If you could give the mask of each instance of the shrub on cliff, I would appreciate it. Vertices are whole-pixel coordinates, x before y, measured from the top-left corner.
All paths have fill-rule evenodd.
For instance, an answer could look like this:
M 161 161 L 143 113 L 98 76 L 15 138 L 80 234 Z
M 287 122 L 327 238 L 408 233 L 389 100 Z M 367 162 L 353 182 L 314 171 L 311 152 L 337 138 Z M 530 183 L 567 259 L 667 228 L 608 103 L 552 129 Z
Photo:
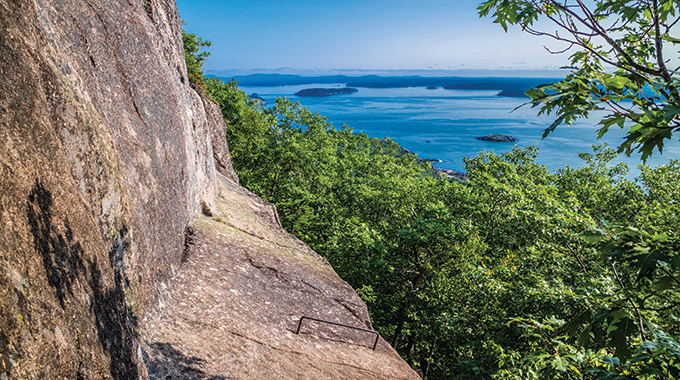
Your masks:
M 185 59 L 190 83 L 200 88 L 202 88 L 204 84 L 204 75 L 201 70 L 205 59 L 210 56 L 210 53 L 206 51 L 202 52 L 199 51 L 203 48 L 212 46 L 210 41 L 205 41 L 201 38 L 197 37 L 197 35 L 188 33 L 183 30 L 182 33 Z M 186 22 L 182 23 L 186 26 Z
M 257 107 L 256 102 L 249 99 L 245 93 L 239 89 L 236 80 L 226 83 L 217 78 L 206 78 L 205 83 L 205 88 L 208 93 L 219 105 L 226 123 L 226 135 L 234 169 L 238 172 L 242 181 L 247 178 L 249 173 L 256 169 L 259 161 L 268 142 L 273 121 L 261 108 Z

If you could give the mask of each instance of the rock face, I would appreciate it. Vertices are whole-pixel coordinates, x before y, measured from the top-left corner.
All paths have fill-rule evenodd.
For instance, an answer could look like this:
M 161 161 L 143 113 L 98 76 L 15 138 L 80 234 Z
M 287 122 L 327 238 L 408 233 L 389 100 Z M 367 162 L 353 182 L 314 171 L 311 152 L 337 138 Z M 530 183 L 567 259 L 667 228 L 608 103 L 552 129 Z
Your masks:
M 327 262 L 296 238 L 286 233 L 278 223 L 272 206 L 222 176 L 215 208 L 211 209 L 212 217 L 204 216 L 192 222 L 190 236 L 182 265 L 161 293 L 159 305 L 146 315 L 142 323 L 150 333 L 143 350 L 151 378 L 166 379 L 200 378 L 215 379 L 420 379 L 385 341 L 380 339 L 375 351 L 371 350 L 375 338 L 373 334 L 305 320 L 298 336 L 295 332 L 302 315 L 369 329 L 371 325 L 366 307 L 350 286 L 339 278 Z
M 163 369 L 193 379 L 198 372 L 181 372 L 187 362 L 172 356 L 181 351 L 219 377 L 245 370 L 255 378 L 268 378 L 252 364 L 275 355 L 248 353 L 257 340 L 276 348 L 276 341 L 262 338 L 262 327 L 239 325 L 247 322 L 236 314 L 254 316 L 247 321 L 269 321 L 266 327 L 272 335 L 286 336 L 289 325 L 272 318 L 280 313 L 281 321 L 291 319 L 303 281 L 319 288 L 318 305 L 309 300 L 299 312 L 327 311 L 327 318 L 368 325 L 368 318 L 358 296 L 326 266 L 305 263 L 322 261 L 298 241 L 294 251 L 276 243 L 293 239 L 279 228 L 269 227 L 273 210 L 249 194 L 252 203 L 229 200 L 243 192 L 231 167 L 220 110 L 188 86 L 181 39 L 181 26 L 174 0 L 121 1 L 0 0 L 0 226 L 0 379 L 145 379 Z M 384 343 L 376 354 L 346 343 L 345 348 L 325 353 L 326 364 L 312 360 L 322 373 L 333 373 L 334 378 L 355 378 L 357 357 L 370 364 L 376 361 L 395 363 L 385 376 L 412 378 L 413 373 Z M 190 312 L 210 313 L 211 294 L 232 295 L 232 288 L 240 293 L 219 310 L 234 321 L 206 319 L 214 331 L 196 321 L 193 329 L 177 330 L 156 321 L 159 314 L 185 324 L 195 323 L 186 316 Z M 243 337 L 228 342 L 236 359 L 223 362 L 208 352 L 191 349 L 215 343 L 209 336 L 223 325 Z M 303 366 L 310 362 L 313 334 L 291 337 L 298 353 L 284 359 Z M 260 292 L 248 299 L 248 288 L 283 288 L 271 302 L 274 311 L 261 318 Z M 254 209 L 261 218 L 239 225 L 230 215 L 251 215 Z M 213 282 L 211 292 L 198 292 L 203 281 Z M 248 256 L 230 256 L 237 252 L 255 252 Z M 173 331 L 181 331 L 183 341 L 176 340 Z M 238 266 L 251 263 L 243 272 Z M 379 366 L 366 371 L 383 371 Z
M 210 137 L 215 167 L 218 172 L 238 184 L 239 180 L 232 166 L 229 150 L 227 144 L 225 130 L 226 126 L 219 106 L 212 101 L 202 96 L 201 98 L 206 113 L 208 128 L 210 132 Z
M 136 378 L 146 372 L 139 358 L 135 316 L 154 301 L 157 287 L 180 261 L 184 243 L 184 227 L 200 212 L 201 204 L 214 204 L 216 175 L 207 116 L 201 99 L 186 83 L 180 23 L 174 2 L 124 2 L 97 0 L 85 2 L 0 0 L 0 188 L 0 356 L 0 376 L 31 378 L 35 375 L 46 378 Z
M 478 137 L 476 137 L 476 139 L 484 141 L 495 142 L 517 142 L 518 140 L 512 136 L 499 134 L 493 134 L 491 135 L 484 136 Z

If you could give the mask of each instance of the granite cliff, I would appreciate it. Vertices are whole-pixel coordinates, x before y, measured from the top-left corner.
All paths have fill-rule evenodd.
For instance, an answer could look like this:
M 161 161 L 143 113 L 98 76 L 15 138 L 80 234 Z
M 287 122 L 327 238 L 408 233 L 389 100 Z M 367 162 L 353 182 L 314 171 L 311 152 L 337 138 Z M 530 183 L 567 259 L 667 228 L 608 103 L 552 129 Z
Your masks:
M 373 352 L 364 337 L 338 328 L 310 325 L 299 336 L 292 333 L 300 316 L 305 315 L 370 328 L 367 310 L 357 295 L 321 257 L 280 228 L 274 207 L 241 188 L 231 166 L 219 108 L 189 86 L 182 48 L 180 20 L 174 0 L 42 0 L 28 1 L 0 0 L 0 226 L 0 379 L 273 378 L 418 378 L 382 339 Z

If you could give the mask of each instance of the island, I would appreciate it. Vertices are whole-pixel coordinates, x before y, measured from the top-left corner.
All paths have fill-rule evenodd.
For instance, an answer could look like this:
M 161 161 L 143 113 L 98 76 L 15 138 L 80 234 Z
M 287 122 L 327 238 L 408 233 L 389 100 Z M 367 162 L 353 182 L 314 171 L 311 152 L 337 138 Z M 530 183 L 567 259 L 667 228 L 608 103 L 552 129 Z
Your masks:
M 479 137 L 476 137 L 476 139 L 484 141 L 497 142 L 517 142 L 518 140 L 512 136 L 499 134 L 492 134 L 490 135 L 483 136 Z
M 318 88 L 304 89 L 295 93 L 294 95 L 302 97 L 323 97 L 342 94 L 347 94 L 354 93 L 358 91 L 356 88 L 344 87 L 342 88 L 334 88 L 330 89 L 322 88 Z
M 253 93 L 247 97 L 249 98 L 249 99 L 256 102 L 257 105 L 263 107 L 268 103 L 261 97 L 256 93 Z

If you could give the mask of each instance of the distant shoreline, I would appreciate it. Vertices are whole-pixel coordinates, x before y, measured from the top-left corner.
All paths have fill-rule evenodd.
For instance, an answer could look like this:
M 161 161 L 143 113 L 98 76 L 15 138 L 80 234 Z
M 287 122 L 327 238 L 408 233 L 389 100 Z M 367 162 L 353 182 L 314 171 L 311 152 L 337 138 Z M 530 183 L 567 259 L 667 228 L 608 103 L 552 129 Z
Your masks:
M 447 90 L 493 90 L 498 91 L 498 96 L 517 97 L 525 97 L 524 93 L 530 89 L 545 84 L 560 80 L 560 78 L 542 78 L 488 77 L 456 77 L 380 76 L 375 75 L 359 76 L 347 76 L 343 75 L 327 76 L 310 76 L 267 74 L 254 74 L 234 77 L 241 87 L 271 87 L 319 84 L 344 84 L 349 88 L 355 87 L 364 88 L 406 88 L 410 87 L 437 88 L 441 87 Z M 219 78 L 229 81 L 233 78 Z

